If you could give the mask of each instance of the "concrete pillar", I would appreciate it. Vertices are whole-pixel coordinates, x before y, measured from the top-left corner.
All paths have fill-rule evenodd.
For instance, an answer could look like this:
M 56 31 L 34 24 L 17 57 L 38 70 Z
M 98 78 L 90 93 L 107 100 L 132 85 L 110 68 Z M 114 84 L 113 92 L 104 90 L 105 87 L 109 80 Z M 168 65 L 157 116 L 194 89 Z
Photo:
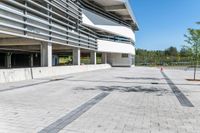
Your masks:
M 7 67 L 7 55 L 6 53 L 4 58 L 5 58 L 4 66 Z
M 44 43 L 46 44 L 41 44 L 41 66 L 46 67 L 44 66 L 51 67 L 52 65 L 52 43 Z
M 135 66 L 135 55 L 132 55 L 132 65 Z
M 96 66 L 96 51 L 92 51 L 91 53 L 90 51 L 90 60 L 91 64 L 95 64 Z
M 102 58 L 101 61 L 102 59 L 102 64 L 107 64 L 107 53 L 102 53 Z
M 81 53 L 80 48 L 74 48 L 73 51 L 73 65 L 80 65 L 81 59 L 80 61 L 81 56 Z
M 33 65 L 33 54 L 31 54 L 30 57 L 30 67 L 33 67 L 34 63 Z
M 6 56 L 6 61 L 5 64 L 6 62 L 5 66 L 8 68 L 11 68 L 12 67 L 11 58 L 12 53 L 7 53 Z

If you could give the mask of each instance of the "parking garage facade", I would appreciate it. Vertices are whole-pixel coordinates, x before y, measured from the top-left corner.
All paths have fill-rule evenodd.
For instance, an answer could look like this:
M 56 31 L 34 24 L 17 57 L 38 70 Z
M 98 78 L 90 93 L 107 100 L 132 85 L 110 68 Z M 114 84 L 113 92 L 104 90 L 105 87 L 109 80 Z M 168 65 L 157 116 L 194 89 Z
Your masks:
M 94 10 L 94 3 L 88 4 L 87 0 L 80 1 L 78 0 L 30 0 L 4 0 L 0 2 L 0 68 L 14 68 L 37 67 L 44 67 L 59 66 L 70 65 L 93 64 L 103 64 L 108 63 L 108 53 L 102 51 L 98 51 L 98 46 L 97 41 L 98 39 L 131 44 L 134 45 L 134 41 L 130 38 L 118 35 L 108 32 L 83 24 L 82 15 L 82 9 Z M 118 18 L 110 13 L 105 16 L 113 20 L 118 23 L 128 27 L 134 27 L 129 22 Z M 94 12 L 103 16 L 106 14 L 102 9 L 95 8 Z
M 86 27 L 81 24 L 81 10 L 80 3 L 76 0 L 62 1 L 64 0 L 50 1 L 52 0 L 33 1 L 19 0 L 11 1 L 0 1 L 0 16 L 1 20 L 0 25 L 0 34 L 1 38 L 0 42 L 0 57 L 1 61 L 0 66 L 4 68 L 21 67 L 28 67 L 47 66 L 67 64 L 73 64 L 73 49 L 77 50 L 82 48 L 95 51 L 97 48 L 96 37 L 95 33 Z M 48 58 L 53 58 L 49 60 Z

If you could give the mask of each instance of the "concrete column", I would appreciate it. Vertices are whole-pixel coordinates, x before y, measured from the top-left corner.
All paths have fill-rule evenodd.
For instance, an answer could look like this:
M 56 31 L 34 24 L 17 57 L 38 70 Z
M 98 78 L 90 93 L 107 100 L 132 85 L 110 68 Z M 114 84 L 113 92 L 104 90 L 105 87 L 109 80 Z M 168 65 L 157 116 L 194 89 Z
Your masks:
M 7 67 L 7 53 L 4 58 L 5 58 L 4 65 L 4 67 Z
M 101 61 L 102 59 L 102 64 L 107 64 L 107 53 L 102 53 L 102 58 Z
M 90 60 L 91 64 L 95 64 L 96 66 L 96 51 L 92 51 L 91 53 L 90 51 Z
M 81 59 L 80 61 L 81 56 L 81 53 L 80 48 L 74 48 L 73 51 L 73 65 L 80 65 Z
M 30 67 L 33 67 L 34 63 L 33 65 L 33 54 L 31 54 L 30 57 Z
M 132 65 L 135 66 L 135 55 L 132 55 Z
M 42 66 L 45 67 L 43 66 L 51 67 L 52 65 L 52 43 L 47 43 L 45 44 L 41 44 L 41 66 Z
M 12 53 L 7 53 L 6 56 L 6 61 L 5 64 L 6 62 L 5 66 L 8 68 L 11 68 L 12 67 L 11 58 Z

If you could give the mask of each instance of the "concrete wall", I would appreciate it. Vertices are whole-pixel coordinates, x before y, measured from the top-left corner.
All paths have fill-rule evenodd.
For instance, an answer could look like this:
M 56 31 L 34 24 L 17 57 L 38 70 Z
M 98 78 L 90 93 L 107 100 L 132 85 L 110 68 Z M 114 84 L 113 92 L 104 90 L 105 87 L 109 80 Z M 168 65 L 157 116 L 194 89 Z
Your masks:
M 130 54 L 129 53 L 127 58 L 122 57 L 122 54 L 120 53 L 111 53 L 109 54 L 108 55 L 108 63 L 115 67 L 122 67 L 120 66 L 125 67 L 131 67 L 133 63 L 132 62 L 132 55 Z
M 32 79 L 31 69 L 29 68 L 21 68 L 19 69 L 0 69 L 0 83 L 12 82 L 16 81 L 27 80 Z
M 28 80 L 38 78 L 48 77 L 53 76 L 63 75 L 68 74 L 82 72 L 90 71 L 103 69 L 107 69 L 111 67 L 110 65 L 106 64 L 101 64 L 99 65 L 90 65 L 72 66 L 64 66 L 50 67 L 46 67 L 30 68 L 11 69 L 0 69 L 0 83 L 13 82 L 17 81 Z

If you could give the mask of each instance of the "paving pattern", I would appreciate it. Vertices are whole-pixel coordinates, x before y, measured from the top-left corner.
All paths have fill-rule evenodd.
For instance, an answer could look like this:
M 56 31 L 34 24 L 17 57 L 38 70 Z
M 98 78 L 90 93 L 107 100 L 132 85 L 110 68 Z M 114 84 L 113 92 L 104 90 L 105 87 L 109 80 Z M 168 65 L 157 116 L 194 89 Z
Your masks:
M 179 101 L 182 106 L 189 107 L 194 107 L 194 106 L 191 102 L 181 91 L 172 81 L 163 71 L 161 72 L 164 77 L 165 77 L 167 82 L 175 95 Z
M 55 77 L 5 84 L 0 84 L 0 133 L 58 133 L 56 132 L 63 133 L 200 133 L 200 82 L 193 82 L 185 80 L 186 79 L 192 77 L 192 71 L 178 70 L 164 70 L 165 76 L 160 72 L 159 68 L 136 67 L 134 68 L 115 68 L 75 74 L 66 75 Z M 189 101 L 192 106 L 182 104 L 176 94 L 177 90 L 175 91 L 171 88 L 170 84 L 177 89 L 182 98 L 187 99 L 186 101 L 181 101 L 184 103 Z
M 56 133 L 63 129 L 66 126 L 75 120 L 79 117 L 85 112 L 91 108 L 93 106 L 99 102 L 110 93 L 103 92 L 99 94 L 85 103 L 73 110 L 69 113 L 56 121 L 47 127 L 43 129 L 40 131 L 38 132 L 41 133 L 47 133 L 45 132 L 52 133 Z

